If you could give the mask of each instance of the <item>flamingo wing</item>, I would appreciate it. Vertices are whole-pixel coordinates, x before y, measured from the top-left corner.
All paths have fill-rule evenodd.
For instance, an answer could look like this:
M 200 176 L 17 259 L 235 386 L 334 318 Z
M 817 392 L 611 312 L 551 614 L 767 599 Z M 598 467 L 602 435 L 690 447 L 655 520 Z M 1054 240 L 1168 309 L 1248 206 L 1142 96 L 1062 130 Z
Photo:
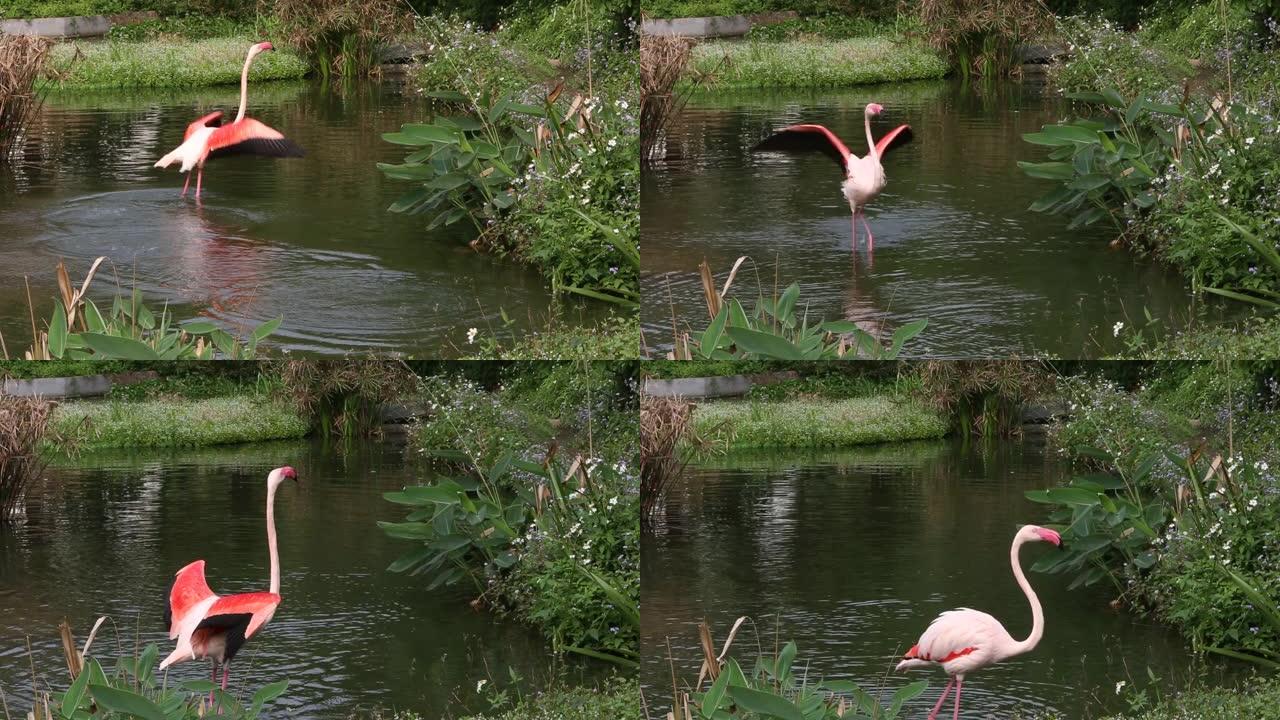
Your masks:
M 280 594 L 265 592 L 256 592 L 231 595 L 219 598 L 208 610 L 204 619 L 199 626 L 215 628 L 226 627 L 244 622 L 244 639 L 251 637 L 267 622 L 271 619 L 281 600 Z
M 204 560 L 198 560 L 177 571 L 165 615 L 166 622 L 169 626 L 169 638 L 178 640 L 174 650 L 161 664 L 161 670 L 174 663 L 193 658 L 196 654 L 192 644 L 192 637 L 208 611 L 220 598 L 209 589 L 204 576 Z
M 189 124 L 184 134 L 184 141 L 189 138 L 198 130 L 205 127 L 220 127 L 223 113 L 219 110 L 208 114 L 196 120 Z
M 833 133 L 823 126 L 815 124 L 799 124 L 784 128 L 752 148 L 752 152 L 763 151 L 806 152 L 816 151 L 821 152 L 834 160 L 846 176 L 849 172 L 848 161 L 851 154 L 846 145 Z
M 906 144 L 913 139 L 913 135 L 910 126 L 906 125 L 900 125 L 885 135 L 875 143 L 876 156 L 882 156 L 888 151 Z
M 949 662 L 965 659 L 965 665 L 982 666 L 995 659 L 993 653 L 996 638 L 1004 630 L 997 620 L 989 614 L 974 610 L 963 608 L 956 610 L 944 612 L 934 619 L 915 645 L 906 653 L 900 667 L 914 667 L 924 663 L 934 663 L 947 667 Z
M 305 153 L 300 147 L 288 139 L 280 132 L 254 119 L 245 117 L 238 121 L 220 127 L 211 134 L 208 143 L 209 159 L 236 154 L 251 154 L 276 157 L 302 157 Z

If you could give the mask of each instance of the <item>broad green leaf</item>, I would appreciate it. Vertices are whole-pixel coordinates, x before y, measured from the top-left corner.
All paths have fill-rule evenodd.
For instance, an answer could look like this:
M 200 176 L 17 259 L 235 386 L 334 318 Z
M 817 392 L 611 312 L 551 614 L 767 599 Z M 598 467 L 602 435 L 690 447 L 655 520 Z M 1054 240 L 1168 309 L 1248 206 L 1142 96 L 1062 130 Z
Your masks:
M 1061 180 L 1072 179 L 1076 173 L 1070 164 L 1063 162 L 1053 162 L 1035 163 L 1019 161 L 1018 165 L 1028 176 L 1039 178 Z
M 55 306 L 53 316 L 49 323 L 48 336 L 48 346 L 49 354 L 55 358 L 61 358 L 65 352 L 68 333 L 66 312 L 60 303 Z
M 143 360 L 156 360 L 160 358 L 152 348 L 141 342 L 136 340 L 103 334 L 86 332 L 78 334 L 85 346 L 94 352 L 97 357 L 108 359 Z
M 803 715 L 795 705 L 776 695 L 740 686 L 729 686 L 728 693 L 734 702 L 746 710 L 770 718 L 776 718 L 780 720 L 805 720 Z
M 145 720 L 166 720 L 166 716 L 161 709 L 148 699 L 132 692 L 104 685 L 91 684 L 88 691 L 103 708 Z
M 768 358 L 794 360 L 804 359 L 802 353 L 791 343 L 785 339 L 771 334 L 742 327 L 728 327 L 725 331 L 739 349 L 750 353 Z

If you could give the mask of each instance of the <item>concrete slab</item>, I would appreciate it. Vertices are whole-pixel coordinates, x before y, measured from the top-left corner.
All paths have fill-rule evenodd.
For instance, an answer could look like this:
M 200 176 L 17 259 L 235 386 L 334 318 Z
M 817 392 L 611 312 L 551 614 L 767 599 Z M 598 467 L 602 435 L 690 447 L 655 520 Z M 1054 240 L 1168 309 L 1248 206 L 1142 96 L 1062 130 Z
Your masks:
M 647 35 L 703 38 L 726 37 L 737 37 L 745 35 L 752 27 L 773 24 L 797 18 L 799 13 L 793 11 L 782 11 L 751 15 L 742 15 L 662 19 L 647 19 L 642 22 L 642 32 Z
M 43 37 L 85 37 L 104 36 L 112 26 L 110 18 L 104 15 L 90 16 L 22 19 L 0 21 L 0 33 L 16 35 L 31 35 Z
M 645 380 L 644 392 L 649 395 L 665 397 L 706 398 L 743 396 L 754 386 L 771 384 L 798 377 L 798 373 L 791 371 L 784 372 L 744 375 L 668 379 L 670 380 L 650 379 Z

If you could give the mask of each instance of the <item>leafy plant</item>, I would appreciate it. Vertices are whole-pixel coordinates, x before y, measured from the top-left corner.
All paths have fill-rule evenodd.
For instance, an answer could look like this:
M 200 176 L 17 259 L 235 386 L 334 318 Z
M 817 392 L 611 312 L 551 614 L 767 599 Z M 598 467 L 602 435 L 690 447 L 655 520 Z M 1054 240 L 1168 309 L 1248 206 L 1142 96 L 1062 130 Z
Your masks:
M 948 53 L 966 78 L 973 74 L 988 77 L 1007 74 L 1017 67 L 1015 49 L 1020 42 L 1036 36 L 1045 30 L 1050 16 L 1042 4 L 1034 0 L 923 0 L 919 3 L 900 2 L 900 9 L 918 14 L 931 46 Z
M 916 373 L 920 383 L 913 393 L 918 399 L 949 416 L 954 427 L 961 432 L 990 437 L 1015 435 L 1021 431 L 1023 407 L 1052 387 L 1053 378 L 1040 363 L 1016 359 L 979 361 L 930 361 L 918 366 Z
M 326 81 L 333 74 L 349 77 L 367 74 L 378 70 L 377 55 L 378 45 L 409 29 L 410 17 L 405 6 L 395 0 L 259 0 L 259 15 L 273 17 L 292 45 L 308 56 Z
M 1276 275 L 1280 277 L 1280 254 L 1275 247 L 1263 242 L 1258 236 L 1221 214 L 1217 214 L 1218 218 L 1240 236 L 1273 270 Z M 1257 288 L 1251 291 L 1236 291 L 1213 287 L 1204 287 L 1205 291 L 1233 299 L 1254 304 L 1273 310 L 1280 309 L 1280 291 L 1266 288 Z

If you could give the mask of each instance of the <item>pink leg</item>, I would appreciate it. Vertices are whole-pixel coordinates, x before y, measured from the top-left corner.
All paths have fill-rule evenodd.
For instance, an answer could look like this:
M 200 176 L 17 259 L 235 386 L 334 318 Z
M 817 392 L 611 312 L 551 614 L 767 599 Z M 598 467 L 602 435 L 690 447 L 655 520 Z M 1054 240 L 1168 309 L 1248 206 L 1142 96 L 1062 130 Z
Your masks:
M 183 189 L 181 195 L 184 198 L 188 190 L 190 179 L 190 173 L 186 173 L 186 178 Z
M 851 246 L 852 252 L 856 254 L 856 241 L 857 233 L 856 229 L 857 225 L 857 217 L 856 210 L 851 219 L 852 235 L 852 241 Z
M 868 243 L 868 251 L 870 252 L 873 247 L 874 239 L 869 226 L 865 218 L 865 213 L 862 216 L 864 227 L 867 231 Z
M 959 718 L 960 700 L 963 680 L 962 676 L 956 676 L 956 692 L 954 706 L 953 720 L 958 720 Z
M 229 673 L 229 663 L 223 665 L 223 676 L 221 686 L 222 690 L 226 690 L 228 681 Z
M 940 709 L 955 681 L 955 677 L 950 677 L 942 695 L 937 703 L 932 710 L 928 717 L 928 720 L 935 720 Z
M 218 664 L 215 661 L 212 665 L 211 681 L 216 687 L 217 681 Z M 209 707 L 212 708 L 214 703 L 214 697 L 212 688 L 209 695 Z
M 197 189 L 195 194 L 195 198 L 200 199 L 202 180 L 203 171 L 202 167 L 198 169 L 197 182 Z

